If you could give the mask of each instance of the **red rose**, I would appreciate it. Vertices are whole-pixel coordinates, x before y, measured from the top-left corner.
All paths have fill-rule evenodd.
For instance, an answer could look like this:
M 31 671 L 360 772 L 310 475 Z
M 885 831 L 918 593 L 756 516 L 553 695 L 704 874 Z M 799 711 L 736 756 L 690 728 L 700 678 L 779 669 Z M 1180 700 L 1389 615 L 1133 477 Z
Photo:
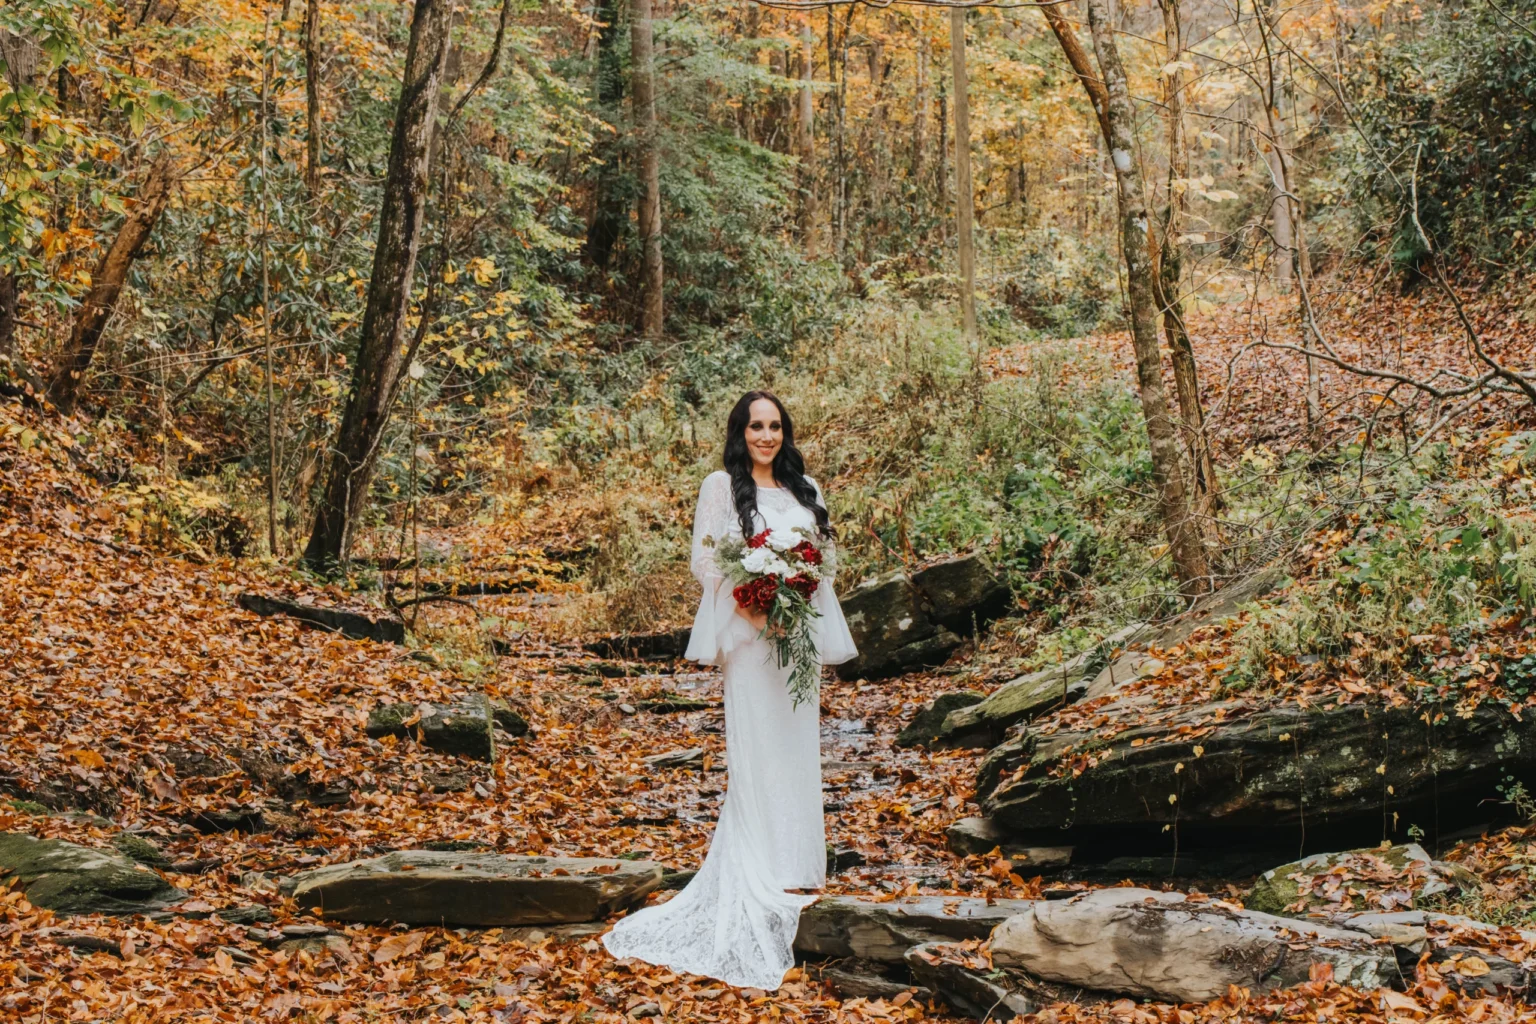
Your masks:
M 779 580 L 777 576 L 770 574 L 733 588 L 733 595 L 740 607 L 759 612 L 766 612 L 772 605 L 778 590 Z
M 748 539 L 746 543 L 749 549 L 756 549 L 761 547 L 768 543 L 767 542 L 772 530 L 767 529 Z
M 798 574 L 785 580 L 785 584 L 799 593 L 807 599 L 811 598 L 818 588 L 820 582 L 804 574 Z
M 804 540 L 789 550 L 797 555 L 809 565 L 818 566 L 823 563 L 823 554 L 810 540 Z

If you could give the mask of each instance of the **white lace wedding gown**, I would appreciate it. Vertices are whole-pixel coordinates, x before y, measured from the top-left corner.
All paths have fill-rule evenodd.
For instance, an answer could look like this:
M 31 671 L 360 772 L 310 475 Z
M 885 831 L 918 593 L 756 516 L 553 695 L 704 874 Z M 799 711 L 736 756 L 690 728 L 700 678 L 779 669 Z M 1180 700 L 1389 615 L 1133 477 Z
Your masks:
M 704 588 L 685 657 L 707 664 L 723 664 L 728 780 L 727 794 L 705 862 L 693 880 L 669 901 L 630 914 L 602 937 L 606 948 L 617 958 L 637 958 L 678 971 L 712 977 L 740 987 L 775 990 L 793 963 L 792 946 L 802 908 L 818 897 L 784 892 L 788 888 L 813 889 L 825 885 L 825 841 L 820 770 L 819 705 L 811 700 L 794 709 L 786 687 L 789 668 L 779 668 L 774 650 L 736 610 L 731 588 L 714 561 L 712 539 L 741 536 L 728 474 L 717 470 L 702 485 L 694 526 L 692 569 Z M 820 663 L 839 664 L 857 654 L 832 586 L 836 551 L 829 548 L 822 583 L 811 601 L 821 616 L 813 621 Z M 787 489 L 759 488 L 757 528 L 815 530 L 815 518 Z

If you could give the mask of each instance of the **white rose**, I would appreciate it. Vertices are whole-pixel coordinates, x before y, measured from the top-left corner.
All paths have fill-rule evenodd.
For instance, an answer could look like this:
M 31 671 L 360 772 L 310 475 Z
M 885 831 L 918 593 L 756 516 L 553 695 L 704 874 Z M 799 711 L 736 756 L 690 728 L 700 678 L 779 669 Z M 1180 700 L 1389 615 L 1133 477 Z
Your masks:
M 771 562 L 779 560 L 776 554 L 767 547 L 759 547 L 748 551 L 742 558 L 742 565 L 748 572 L 757 573 L 765 573 L 771 571 L 767 567 Z
M 786 530 L 775 530 L 770 533 L 768 540 L 768 545 L 780 551 L 787 551 L 799 544 L 803 539 L 797 532 Z

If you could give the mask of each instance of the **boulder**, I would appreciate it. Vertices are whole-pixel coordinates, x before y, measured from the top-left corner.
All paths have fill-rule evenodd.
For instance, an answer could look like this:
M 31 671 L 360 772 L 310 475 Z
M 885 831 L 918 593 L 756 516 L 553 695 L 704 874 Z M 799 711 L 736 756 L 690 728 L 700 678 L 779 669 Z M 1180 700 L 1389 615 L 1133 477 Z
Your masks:
M 1227 994 L 1230 985 L 1255 989 L 1285 988 L 1308 980 L 1313 963 L 1328 963 L 1339 983 L 1367 990 L 1388 985 L 1400 977 L 1394 952 L 1359 933 L 1184 898 L 1183 894 L 1119 888 L 1095 890 L 1067 901 L 1040 901 L 1007 920 L 993 933 L 991 947 L 993 962 L 1049 981 L 1130 996 L 1179 1003 L 1208 1001 Z
M 974 816 L 960 819 L 946 830 L 949 849 L 958 855 L 986 855 L 996 848 L 1015 865 L 1015 870 L 1022 872 L 1064 867 L 1070 864 L 1073 847 L 1068 846 L 1048 847 L 1031 847 L 1018 844 L 1011 835 L 986 818 Z
M 898 571 L 861 583 L 843 598 L 842 608 L 859 653 L 858 657 L 837 667 L 837 674 L 844 679 L 885 677 L 917 668 L 941 664 L 961 642 L 959 637 L 939 624 L 931 617 L 929 605 L 907 575 Z
M 1237 835 L 1252 846 L 1349 846 L 1381 838 L 1384 820 L 1391 835 L 1405 836 L 1414 825 L 1451 830 L 1487 817 L 1480 805 L 1506 775 L 1536 778 L 1536 726 L 1487 701 L 1466 716 L 1432 708 L 1365 703 L 1304 708 L 1291 704 L 1252 712 L 1233 701 L 1184 706 L 1156 719 L 1128 706 L 1124 718 L 1137 723 L 1107 739 L 1097 731 L 1064 729 L 1049 735 L 1026 733 L 991 750 L 978 769 L 977 794 L 983 813 L 1009 832 L 1079 848 L 1103 840 L 1099 847 L 1153 853 L 1212 846 L 1228 849 Z
M 820 899 L 802 911 L 794 947 L 798 953 L 827 957 L 852 957 L 892 964 L 902 964 L 907 950 L 923 942 L 985 938 L 998 924 L 1032 904 L 1026 900 L 987 900 L 982 898 L 918 897 L 882 902 L 847 896 L 835 896 Z
M 365 733 L 373 739 L 389 735 L 417 737 L 427 747 L 445 753 L 486 761 L 492 761 L 495 755 L 494 736 L 495 718 L 489 701 L 482 695 L 471 695 L 456 706 L 400 703 L 375 707 L 369 715 Z
M 118 852 L 84 847 L 58 839 L 40 839 L 23 833 L 0 833 L 0 876 L 20 889 L 34 906 L 67 915 L 100 913 L 120 915 L 144 913 L 162 909 L 182 899 L 186 894 L 147 867 Z
M 662 867 L 654 862 L 591 858 L 526 857 L 479 853 L 413 850 L 305 871 L 285 881 L 282 888 L 304 909 L 315 909 L 332 920 L 488 927 L 593 921 L 636 904 L 661 884 Z
M 911 575 L 912 584 L 925 598 L 933 619 L 940 625 L 959 635 L 969 635 L 1009 611 L 1012 604 L 1011 590 L 982 553 L 972 554 L 951 558 L 928 566 Z
M 843 610 L 860 656 L 836 669 L 841 679 L 878 678 L 942 664 L 965 636 L 1007 612 L 1012 602 L 1010 589 L 980 553 L 951 558 L 908 574 L 898 571 L 864 581 L 843 597 Z
M 898 747 L 907 747 L 932 743 L 938 735 L 948 715 L 952 712 L 982 702 L 986 695 L 976 691 L 952 691 L 940 695 L 924 704 L 907 726 L 899 733 L 895 742 Z
M 1366 885 L 1395 892 L 1401 906 L 1437 896 L 1471 883 L 1466 870 L 1436 861 L 1417 843 L 1409 843 L 1335 853 L 1318 853 L 1264 872 L 1244 901 L 1248 908 L 1273 914 L 1304 917 L 1317 912 L 1355 908 L 1355 898 L 1348 890 Z M 1321 875 L 1320 884 L 1313 884 Z
M 1071 702 L 1078 696 L 1071 689 L 1081 675 L 1057 667 L 1022 676 L 1005 684 L 981 701 L 951 711 L 937 728 L 930 745 L 937 749 L 964 748 L 989 748 L 1002 741 L 1009 727 L 1021 721 L 1027 721 L 1051 709 Z

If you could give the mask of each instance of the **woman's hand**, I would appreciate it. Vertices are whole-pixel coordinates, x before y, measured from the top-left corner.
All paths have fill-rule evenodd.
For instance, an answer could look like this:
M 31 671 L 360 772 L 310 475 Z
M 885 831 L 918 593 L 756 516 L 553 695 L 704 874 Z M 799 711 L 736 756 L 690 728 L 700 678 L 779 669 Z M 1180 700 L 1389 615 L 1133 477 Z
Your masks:
M 748 609 L 738 604 L 735 609 L 736 613 L 745 619 L 760 633 L 767 627 L 767 617 L 766 613 L 754 611 Z

